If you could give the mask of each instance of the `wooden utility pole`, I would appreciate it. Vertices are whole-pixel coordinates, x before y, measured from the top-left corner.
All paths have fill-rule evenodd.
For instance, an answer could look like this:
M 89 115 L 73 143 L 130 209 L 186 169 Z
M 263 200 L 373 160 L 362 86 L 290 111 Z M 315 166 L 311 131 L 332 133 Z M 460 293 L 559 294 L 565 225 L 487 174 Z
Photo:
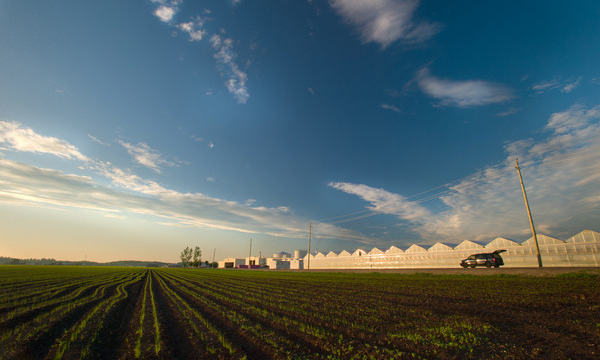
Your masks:
M 543 267 L 536 233 L 531 213 L 524 185 L 521 174 L 520 168 L 518 162 L 518 158 L 516 158 L 515 167 L 518 171 L 521 186 L 528 215 L 531 227 L 533 237 L 536 249 L 537 258 L 538 262 L 538 266 L 541 268 Z
M 248 265 L 250 267 L 251 256 L 252 244 L 252 237 L 250 240 L 250 248 L 249 252 Z
M 309 230 L 308 247 L 308 251 L 307 266 L 308 271 L 310 268 L 310 256 L 311 248 L 310 250 L 311 244 L 311 224 L 309 221 Z

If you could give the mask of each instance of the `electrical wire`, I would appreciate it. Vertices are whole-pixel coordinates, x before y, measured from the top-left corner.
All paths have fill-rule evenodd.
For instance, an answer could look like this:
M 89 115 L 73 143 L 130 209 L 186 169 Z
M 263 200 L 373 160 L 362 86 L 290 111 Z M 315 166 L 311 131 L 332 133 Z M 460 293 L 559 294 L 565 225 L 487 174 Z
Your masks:
M 495 173 L 493 177 L 485 176 L 477 179 L 477 175 L 481 175 L 493 169 L 507 164 L 503 162 L 491 166 L 458 179 L 448 182 L 444 184 L 404 198 L 405 199 L 411 199 L 422 195 L 427 194 L 439 189 L 447 189 L 410 202 L 410 204 L 419 204 L 440 198 L 446 194 L 457 191 L 451 187 L 468 179 L 473 179 L 467 185 L 461 186 L 461 190 L 472 188 L 481 182 L 499 179 L 512 171 L 512 167 L 507 167 Z M 543 159 L 537 160 L 525 165 L 520 165 L 521 169 L 531 167 L 537 165 L 540 167 L 572 160 L 582 158 L 585 153 L 600 150 L 600 145 L 598 145 L 566 153 L 563 153 Z M 386 213 L 376 211 L 372 207 L 362 210 L 340 215 L 319 221 L 322 222 L 338 219 L 342 220 L 328 222 L 332 224 L 338 224 L 362 219 Z M 563 150 L 569 148 L 566 146 L 560 146 L 547 149 L 534 156 L 540 156 L 551 152 Z M 360 214 L 367 213 L 367 214 L 351 217 L 347 219 L 341 219 L 346 217 Z

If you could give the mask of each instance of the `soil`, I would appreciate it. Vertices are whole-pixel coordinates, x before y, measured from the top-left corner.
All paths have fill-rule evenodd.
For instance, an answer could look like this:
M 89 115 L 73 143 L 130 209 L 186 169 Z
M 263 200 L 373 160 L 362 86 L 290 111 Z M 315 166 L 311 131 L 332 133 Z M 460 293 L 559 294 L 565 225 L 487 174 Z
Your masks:
M 600 359 L 600 268 L 486 268 L 453 269 L 285 271 L 151 270 L 127 288 L 128 296 L 90 325 L 86 331 L 99 335 L 89 347 L 85 342 L 74 343 L 65 353 L 64 359 L 80 358 L 82 347 L 91 349 L 88 359 L 276 359 L 284 358 L 303 359 L 388 359 L 420 358 L 453 359 L 457 358 L 546 359 Z M 41 359 L 55 357 L 56 342 L 69 336 L 64 332 L 82 318 L 100 299 L 95 300 L 54 320 L 48 331 L 21 344 L 16 336 L 8 333 L 21 322 L 26 324 L 49 308 L 41 307 L 0 323 L 0 345 L 13 343 L 11 352 L 0 352 L 0 359 Z M 150 288 L 154 296 L 160 341 L 157 347 Z M 141 325 L 141 350 L 135 352 Z M 223 346 L 226 341 L 234 345 L 230 350 Z M 436 275 L 474 275 L 444 277 Z M 90 296 L 88 290 L 80 296 Z M 392 274 L 410 275 L 397 277 Z

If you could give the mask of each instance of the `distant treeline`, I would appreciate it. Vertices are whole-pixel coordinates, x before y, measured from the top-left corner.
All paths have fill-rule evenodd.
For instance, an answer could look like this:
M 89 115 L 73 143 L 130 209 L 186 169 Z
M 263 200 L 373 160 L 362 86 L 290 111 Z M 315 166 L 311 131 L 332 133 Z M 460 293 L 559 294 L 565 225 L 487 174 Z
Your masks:
M 177 267 L 182 265 L 176 264 L 151 261 L 153 262 L 141 261 L 117 261 L 102 263 L 87 261 L 68 261 L 42 258 L 43 259 L 20 259 L 0 256 L 0 265 L 59 265 L 82 266 L 127 266 L 150 267 Z

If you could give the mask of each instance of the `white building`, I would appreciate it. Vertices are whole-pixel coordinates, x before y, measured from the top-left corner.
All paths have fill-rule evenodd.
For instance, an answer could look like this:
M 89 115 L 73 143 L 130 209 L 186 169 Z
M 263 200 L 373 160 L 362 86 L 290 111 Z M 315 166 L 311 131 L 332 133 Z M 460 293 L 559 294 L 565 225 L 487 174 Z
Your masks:
M 218 268 L 238 268 L 239 265 L 246 265 L 246 259 L 242 258 L 227 258 L 223 260 L 218 262 Z
M 303 269 L 303 265 L 304 261 L 303 258 L 308 252 L 304 250 L 296 250 L 293 256 L 289 253 L 283 251 L 278 253 L 273 254 L 273 257 L 267 258 L 261 256 L 257 257 L 235 258 L 228 258 L 218 262 L 218 268 L 239 268 L 241 264 L 244 267 L 248 267 L 267 268 L 275 270 L 282 269 Z
M 458 268 L 461 260 L 475 253 L 491 252 L 501 249 L 507 250 L 502 255 L 506 267 L 538 267 L 538 262 L 533 237 L 522 243 L 499 237 L 487 244 L 482 244 L 468 240 L 462 241 L 458 246 L 439 242 L 429 247 L 420 246 L 415 244 L 404 250 L 393 246 L 385 251 L 375 248 L 369 251 L 361 249 L 356 250 L 352 254 L 345 250 L 340 253 L 330 252 L 326 254 L 318 253 L 310 256 L 310 269 L 391 269 L 414 268 Z M 565 241 L 538 233 L 537 238 L 543 265 L 549 267 L 600 267 L 600 233 L 589 230 L 585 230 Z M 308 263 L 308 255 L 304 259 L 304 264 Z

